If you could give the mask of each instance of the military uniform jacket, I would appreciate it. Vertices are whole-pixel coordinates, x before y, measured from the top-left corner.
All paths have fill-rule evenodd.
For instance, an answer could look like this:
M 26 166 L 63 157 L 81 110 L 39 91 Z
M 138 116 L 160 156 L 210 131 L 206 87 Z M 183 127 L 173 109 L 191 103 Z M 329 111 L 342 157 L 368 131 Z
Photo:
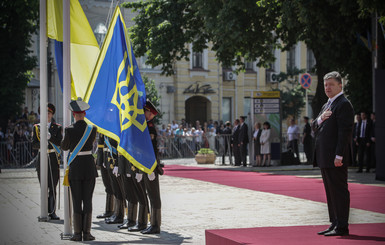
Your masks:
M 61 142 L 62 138 L 62 128 L 60 124 L 57 124 L 52 118 L 51 124 L 48 130 L 48 131 L 51 135 L 50 139 L 48 141 L 48 150 L 52 152 L 50 153 L 49 154 L 49 158 L 52 164 L 54 161 L 58 166 L 60 163 L 52 145 L 53 144 L 54 144 L 59 147 L 60 147 Z M 40 149 L 40 124 L 35 124 L 33 128 L 32 137 L 32 145 L 33 149 Z M 39 169 L 40 167 L 40 161 L 37 161 L 37 165 L 36 168 Z
M 313 165 L 322 168 L 335 168 L 334 161 L 336 155 L 343 157 L 343 166 L 347 167 L 351 163 L 353 158 L 352 153 L 352 137 L 354 118 L 354 111 L 350 101 L 346 99 L 344 95 L 339 95 L 332 104 L 330 108 L 332 112 L 331 116 L 319 125 L 317 120 L 322 114 L 324 110 L 325 104 L 317 118 L 313 121 L 312 126 L 315 133 L 315 152 Z
M 104 135 L 100 134 L 99 135 L 98 140 L 97 157 L 97 165 L 101 167 L 103 167 L 103 163 L 107 163 L 106 158 L 107 157 L 104 153 L 105 145 L 104 139 Z M 107 167 L 107 164 L 106 165 Z
M 82 180 L 91 179 L 97 177 L 97 172 L 94 158 L 91 154 L 87 155 L 76 156 L 70 165 L 69 170 L 69 180 Z M 80 120 L 65 129 L 65 133 L 63 141 L 61 143 L 62 150 L 70 150 L 71 153 L 81 139 L 88 125 L 84 120 Z M 95 141 L 97 129 L 94 126 L 88 139 L 81 150 L 81 152 L 86 151 L 91 151 L 93 148 L 93 142 Z

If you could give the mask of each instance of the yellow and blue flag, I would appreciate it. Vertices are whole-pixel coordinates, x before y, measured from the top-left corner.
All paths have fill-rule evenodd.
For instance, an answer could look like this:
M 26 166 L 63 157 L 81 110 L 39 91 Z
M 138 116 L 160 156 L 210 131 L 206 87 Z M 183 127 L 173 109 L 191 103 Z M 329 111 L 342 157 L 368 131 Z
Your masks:
M 99 47 L 93 32 L 87 19 L 78 0 L 70 0 L 70 49 L 71 55 L 71 98 L 75 100 L 79 97 L 84 97 L 91 76 L 99 53 Z M 47 0 L 47 36 L 50 38 L 55 40 L 55 57 L 61 88 L 63 89 L 63 0 Z
M 156 160 L 143 109 L 145 104 L 146 98 L 145 86 L 141 77 L 130 42 L 128 36 L 127 30 L 119 7 L 116 7 L 115 11 L 102 47 L 84 99 L 91 107 L 87 110 L 86 121 L 97 126 L 99 132 L 117 141 L 118 145 L 117 150 L 139 169 L 147 173 L 152 173 L 156 166 Z

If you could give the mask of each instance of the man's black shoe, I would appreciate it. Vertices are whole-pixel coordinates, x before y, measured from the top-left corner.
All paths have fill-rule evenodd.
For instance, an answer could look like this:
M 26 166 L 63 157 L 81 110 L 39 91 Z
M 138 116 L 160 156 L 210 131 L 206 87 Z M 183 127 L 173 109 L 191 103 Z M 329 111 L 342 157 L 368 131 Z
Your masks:
M 56 214 L 55 212 L 51 214 L 49 214 L 50 219 L 53 220 L 60 220 L 60 219 Z
M 147 224 L 141 224 L 139 223 L 134 226 L 127 227 L 129 228 L 127 230 L 130 232 L 134 232 L 141 231 L 147 228 Z
M 318 232 L 317 234 L 320 235 L 324 235 L 324 234 L 334 230 L 335 226 L 336 225 L 331 224 L 333 225 L 328 226 L 330 227 L 326 229 L 326 230 Z
M 345 236 L 349 235 L 349 231 L 346 227 L 346 229 L 337 229 L 337 228 L 333 230 L 324 234 L 324 236 Z
M 148 228 L 140 232 L 143 234 L 159 234 L 160 232 L 160 227 L 158 226 L 149 226 Z

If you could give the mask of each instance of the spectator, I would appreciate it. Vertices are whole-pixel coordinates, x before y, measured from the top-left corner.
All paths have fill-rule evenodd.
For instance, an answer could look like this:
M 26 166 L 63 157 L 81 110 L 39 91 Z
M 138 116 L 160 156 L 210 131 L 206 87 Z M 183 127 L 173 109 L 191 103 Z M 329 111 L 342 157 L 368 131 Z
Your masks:
M 247 146 L 249 142 L 248 130 L 248 126 L 245 122 L 245 118 L 246 117 L 242 116 L 240 118 L 240 125 L 239 140 L 238 138 L 239 142 L 240 151 L 241 161 L 244 167 L 248 166 L 247 165 Z
M 260 166 L 261 164 L 261 148 L 260 139 L 262 131 L 261 127 L 261 123 L 257 122 L 254 126 L 253 138 L 254 144 L 254 151 L 256 163 L 256 166 Z
M 226 122 L 226 126 L 221 132 L 223 137 L 225 137 L 224 140 L 224 150 L 222 156 L 222 164 L 225 164 L 225 156 L 228 152 L 229 160 L 230 164 L 232 164 L 232 157 L 231 142 L 231 135 L 232 133 L 230 120 Z
M 371 121 L 372 121 L 370 137 L 370 153 L 371 157 L 370 158 L 371 160 L 369 168 L 370 170 L 370 167 L 375 168 L 376 166 L 376 147 L 375 142 L 376 144 L 375 132 L 375 128 L 376 116 L 374 112 L 372 113 L 371 114 Z
M 196 150 L 198 151 L 202 146 L 203 138 L 202 140 L 203 136 L 203 131 L 201 127 L 200 126 L 197 130 L 196 128 L 195 134 Z
M 240 125 L 239 126 L 240 122 L 238 118 L 234 121 L 234 125 L 232 133 L 232 144 L 233 152 L 235 160 L 235 166 L 240 166 L 241 164 L 240 149 L 239 145 L 239 141 Z
M 264 122 L 263 126 L 263 130 L 261 134 L 260 140 L 261 146 L 261 154 L 263 154 L 263 161 L 262 166 L 270 166 L 271 158 L 270 152 L 271 154 L 270 145 L 270 123 L 268 122 Z M 266 159 L 267 157 L 267 161 L 266 163 Z
M 352 135 L 353 141 L 352 147 L 353 149 L 353 158 L 352 165 L 355 166 L 357 165 L 357 159 L 358 147 L 358 143 L 357 141 L 360 130 L 359 129 L 359 125 L 360 125 L 362 120 L 361 118 L 361 114 L 359 113 L 357 113 L 355 118 L 355 122 L 353 128 L 353 137 Z
M 175 135 L 176 130 L 179 128 L 178 124 L 174 121 L 176 120 L 173 120 L 171 126 L 170 124 L 171 129 L 174 133 Z
M 216 148 L 215 147 L 215 135 L 216 137 L 215 129 L 216 128 L 212 127 L 207 134 L 208 144 L 209 142 L 209 148 L 213 150 L 214 152 Z
M 300 131 L 299 127 L 296 124 L 294 119 L 291 119 L 291 124 L 288 128 L 287 132 L 288 138 L 288 148 L 292 150 L 295 154 L 295 158 L 297 163 L 300 163 L 299 157 L 298 142 Z
M 3 130 L 2 132 L 2 127 L 0 127 L 0 141 L 4 141 L 5 140 L 5 136 Z
M 367 119 L 367 116 L 365 112 L 361 112 L 361 118 L 362 118 L 361 122 L 358 127 L 358 139 L 357 137 L 358 148 L 359 170 L 356 172 L 360 173 L 362 172 L 364 163 L 365 162 L 366 167 L 366 171 L 369 172 L 370 168 L 369 163 L 370 165 L 370 141 L 371 125 L 371 121 Z
M 309 118 L 305 116 L 304 119 L 305 124 L 303 132 L 303 137 L 302 142 L 304 147 L 304 151 L 306 155 L 307 160 L 307 164 L 311 164 L 312 160 L 312 154 L 313 148 L 312 150 L 313 139 L 311 133 L 311 127 L 309 123 Z

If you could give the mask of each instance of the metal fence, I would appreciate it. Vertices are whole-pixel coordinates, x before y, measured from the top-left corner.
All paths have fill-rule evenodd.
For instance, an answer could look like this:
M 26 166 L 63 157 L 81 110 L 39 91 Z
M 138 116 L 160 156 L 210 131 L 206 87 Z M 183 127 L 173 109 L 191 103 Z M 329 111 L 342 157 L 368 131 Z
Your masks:
M 0 142 L 0 163 L 2 167 L 21 167 L 27 164 L 32 161 L 32 160 L 36 155 L 36 151 L 33 150 L 31 142 L 27 141 L 22 141 L 24 142 L 17 142 L 13 144 L 12 144 L 5 142 Z
M 209 148 L 213 150 L 216 154 L 221 156 L 224 155 L 226 150 L 229 152 L 230 146 L 230 141 L 231 135 L 207 135 L 209 136 L 204 135 L 200 136 L 174 136 L 170 137 L 166 136 L 158 136 L 158 141 L 159 159 L 185 158 L 191 158 L 195 156 L 198 151 L 202 148 Z
M 224 162 L 232 164 L 233 160 L 231 149 L 231 135 L 204 135 L 200 136 L 158 136 L 158 142 L 159 158 L 162 159 L 189 158 L 193 158 L 201 148 L 210 148 L 216 153 L 218 162 Z M 29 163 L 36 156 L 37 152 L 36 150 L 32 150 L 32 144 L 28 141 L 14 143 L 13 145 L 6 142 L 0 142 L 0 165 L 3 167 L 22 167 Z M 300 161 L 305 163 L 306 159 L 304 152 L 300 137 L 298 146 L 299 146 Z M 282 152 L 287 151 L 288 142 L 286 134 L 283 134 L 281 148 Z M 254 157 L 249 154 L 249 158 Z M 252 140 L 250 140 L 250 141 L 252 145 Z

